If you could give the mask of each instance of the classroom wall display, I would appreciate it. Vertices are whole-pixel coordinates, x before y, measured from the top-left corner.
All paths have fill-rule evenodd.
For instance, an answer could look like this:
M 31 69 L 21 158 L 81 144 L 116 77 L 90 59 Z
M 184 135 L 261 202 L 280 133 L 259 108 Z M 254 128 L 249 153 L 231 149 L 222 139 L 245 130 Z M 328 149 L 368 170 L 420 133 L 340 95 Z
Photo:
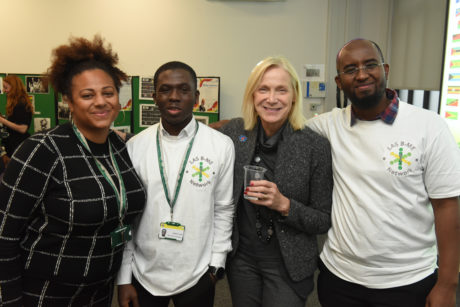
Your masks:
M 139 88 L 139 99 L 144 100 L 153 100 L 154 84 L 154 82 L 153 77 L 140 77 Z
M 155 104 L 140 104 L 139 121 L 140 125 L 138 126 L 143 127 L 148 127 L 155 124 L 159 122 L 161 117 L 160 112 L 158 108 Z
M 201 122 L 206 125 L 210 124 L 209 123 L 209 117 L 207 116 L 196 115 L 194 116 L 197 121 Z
M 454 136 L 459 147 L 460 147 L 460 77 L 460 0 L 450 0 L 447 15 L 447 19 L 444 52 L 444 59 L 439 113 L 446 121 Z
M 120 88 L 119 97 L 119 101 L 121 106 L 121 110 L 126 111 L 131 111 L 132 109 L 132 77 L 128 77 L 128 79 L 127 80 L 122 82 L 122 84 Z
M 219 106 L 220 84 L 220 77 L 197 77 L 197 88 L 200 93 L 199 100 L 198 104 L 194 105 L 193 111 L 198 112 L 206 112 L 219 113 Z
M 51 119 L 49 118 L 35 117 L 34 120 L 34 132 L 38 132 L 46 130 L 50 128 L 51 128 Z
M 35 131 L 35 124 L 40 124 L 34 120 L 35 117 L 48 118 L 48 128 L 54 127 L 56 124 L 56 120 L 55 101 L 53 88 L 49 87 L 45 90 L 42 88 L 40 89 L 44 75 L 22 74 L 13 73 L 18 76 L 24 84 L 34 107 L 34 112 L 32 121 L 28 132 L 32 135 Z M 0 113 L 5 115 L 6 108 L 7 96 L 4 92 L 0 96 Z M 0 77 L 5 77 L 7 73 L 0 73 Z M 27 84 L 28 80 L 30 82 L 28 88 Z M 39 125 L 37 129 L 41 129 Z
M 220 110 L 220 77 L 209 77 L 197 76 L 197 89 L 200 93 L 198 103 L 194 105 L 193 112 L 196 118 L 198 115 L 202 120 L 205 116 L 208 118 L 207 122 L 208 124 L 219 120 Z
M 127 133 L 131 133 L 131 126 L 127 125 L 129 126 L 112 126 L 111 128 L 115 130 Z
M 49 86 L 44 86 L 44 76 L 26 76 L 25 78 L 26 88 L 28 93 L 41 94 L 49 94 L 49 89 L 48 91 Z
M 65 120 L 70 120 L 70 109 L 68 103 L 61 100 L 62 101 L 58 101 L 58 110 L 57 114 L 58 119 Z

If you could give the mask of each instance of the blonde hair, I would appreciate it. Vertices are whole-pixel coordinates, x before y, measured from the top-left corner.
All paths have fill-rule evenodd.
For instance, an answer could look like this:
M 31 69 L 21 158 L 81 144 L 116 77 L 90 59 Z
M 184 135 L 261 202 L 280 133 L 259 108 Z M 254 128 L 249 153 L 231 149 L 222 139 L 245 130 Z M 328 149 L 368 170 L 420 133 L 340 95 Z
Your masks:
M 260 83 L 263 76 L 268 69 L 274 67 L 279 67 L 285 70 L 290 76 L 291 84 L 294 94 L 294 100 L 290 111 L 288 117 L 289 122 L 294 130 L 299 130 L 305 127 L 305 119 L 303 115 L 302 104 L 302 98 L 301 85 L 297 74 L 294 68 L 286 58 L 281 56 L 274 57 L 268 57 L 259 62 L 252 71 L 247 82 L 242 105 L 242 114 L 244 121 L 245 130 L 252 130 L 256 124 L 258 115 L 255 110 L 254 103 L 254 93 Z

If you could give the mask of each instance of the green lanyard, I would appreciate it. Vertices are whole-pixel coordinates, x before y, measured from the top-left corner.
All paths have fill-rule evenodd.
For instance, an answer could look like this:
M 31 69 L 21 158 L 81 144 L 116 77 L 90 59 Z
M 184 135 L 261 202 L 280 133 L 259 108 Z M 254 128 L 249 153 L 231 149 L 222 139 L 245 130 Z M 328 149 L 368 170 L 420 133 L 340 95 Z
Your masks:
M 169 190 L 167 183 L 167 177 L 164 164 L 162 157 L 162 145 L 161 140 L 160 125 L 158 125 L 157 134 L 156 136 L 158 160 L 163 188 L 167 201 L 170 207 L 171 219 L 171 223 L 173 220 L 173 209 L 179 194 L 184 173 L 186 164 L 190 154 L 199 125 L 196 120 L 196 128 L 193 136 L 191 140 L 189 141 L 187 149 L 183 158 L 181 169 L 179 171 L 176 182 L 176 187 L 174 197 L 171 201 Z
M 93 154 L 90 149 L 86 139 L 74 124 L 73 129 L 77 137 L 84 146 L 91 154 L 99 170 L 110 185 L 114 191 L 116 196 L 119 213 L 119 218 L 120 226 L 123 226 L 123 218 L 126 212 L 126 206 L 127 198 L 126 191 L 123 179 L 119 168 L 113 153 L 111 144 L 110 139 L 108 139 L 109 151 L 112 165 L 115 171 L 115 174 L 119 182 L 119 189 L 117 189 L 115 183 L 110 174 L 106 168 Z

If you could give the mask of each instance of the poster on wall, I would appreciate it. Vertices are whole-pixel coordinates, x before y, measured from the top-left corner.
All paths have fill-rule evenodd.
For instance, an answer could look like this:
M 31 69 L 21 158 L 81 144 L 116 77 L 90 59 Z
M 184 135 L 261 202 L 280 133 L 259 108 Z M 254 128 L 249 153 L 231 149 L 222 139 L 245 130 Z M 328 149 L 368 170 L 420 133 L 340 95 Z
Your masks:
M 120 89 L 119 97 L 119 101 L 121 106 L 121 110 L 124 111 L 131 111 L 132 109 L 132 77 L 128 77 L 128 79 L 127 80 L 122 82 Z
M 48 86 L 44 86 L 44 77 L 42 76 L 26 76 L 25 78 L 26 84 L 26 88 L 28 93 L 39 94 L 47 94 L 49 93 Z
M 193 110 L 195 112 L 205 112 L 218 113 L 219 109 L 220 81 L 220 77 L 197 77 L 197 88 L 200 93 L 198 104 L 195 104 Z
M 210 124 L 209 123 L 209 117 L 207 116 L 194 115 L 194 117 L 197 121 L 201 122 L 206 125 Z
M 50 128 L 51 126 L 51 119 L 49 118 L 45 118 L 35 117 L 34 120 L 34 132 L 38 132 L 43 131 Z
M 34 114 L 40 114 L 39 110 L 38 112 L 35 106 L 35 96 L 33 95 L 28 95 L 30 101 L 32 105 L 34 112 Z
M 140 77 L 139 80 L 139 99 L 142 100 L 153 100 L 154 85 L 152 77 Z
M 440 115 L 445 119 L 451 130 L 460 148 L 460 119 L 459 115 L 460 111 L 460 30 L 460 0 L 450 0 L 447 19 L 446 40 L 444 46 L 444 57 L 442 81 L 440 104 Z
M 131 127 L 129 125 L 125 126 L 114 126 L 112 123 L 111 128 L 114 130 L 120 131 L 126 133 L 131 133 Z
M 159 122 L 161 116 L 160 112 L 158 108 L 155 104 L 140 104 L 139 113 L 139 119 L 140 127 L 148 127 Z
M 69 120 L 70 120 L 70 110 L 68 105 L 69 104 L 63 101 L 59 101 L 58 104 L 58 119 Z

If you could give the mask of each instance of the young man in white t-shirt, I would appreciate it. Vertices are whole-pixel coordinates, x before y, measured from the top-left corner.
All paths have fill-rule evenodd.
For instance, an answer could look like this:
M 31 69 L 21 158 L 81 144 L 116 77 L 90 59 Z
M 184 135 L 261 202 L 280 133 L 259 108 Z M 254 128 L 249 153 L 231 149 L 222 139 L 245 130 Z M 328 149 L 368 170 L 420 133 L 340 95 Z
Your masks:
M 357 38 L 347 43 L 338 53 L 336 84 L 352 102 L 351 106 L 321 115 L 309 121 L 309 127 L 328 138 L 332 148 L 334 185 L 332 213 L 332 225 L 321 256 L 320 273 L 318 281 L 318 295 L 323 307 L 350 306 L 455 307 L 455 292 L 458 281 L 459 252 L 460 248 L 458 195 L 460 195 L 460 152 L 447 126 L 437 114 L 408 104 L 399 100 L 395 92 L 386 88 L 389 65 L 384 63 L 382 52 L 374 42 Z

